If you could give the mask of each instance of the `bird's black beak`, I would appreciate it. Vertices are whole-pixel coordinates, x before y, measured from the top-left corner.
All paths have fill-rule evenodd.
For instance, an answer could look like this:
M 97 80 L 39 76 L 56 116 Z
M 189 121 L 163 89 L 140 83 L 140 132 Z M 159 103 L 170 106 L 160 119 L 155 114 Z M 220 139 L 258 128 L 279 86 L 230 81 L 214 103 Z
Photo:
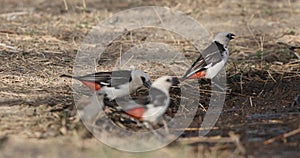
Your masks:
M 230 33 L 227 35 L 227 38 L 231 39 L 230 40 L 234 39 L 235 35 L 236 34 Z
M 150 88 L 152 83 L 151 82 L 150 80 L 145 82 L 144 81 L 143 85 L 148 88 Z
M 172 80 L 172 86 L 177 86 L 180 82 L 181 81 L 177 78 L 179 77 L 173 77 Z

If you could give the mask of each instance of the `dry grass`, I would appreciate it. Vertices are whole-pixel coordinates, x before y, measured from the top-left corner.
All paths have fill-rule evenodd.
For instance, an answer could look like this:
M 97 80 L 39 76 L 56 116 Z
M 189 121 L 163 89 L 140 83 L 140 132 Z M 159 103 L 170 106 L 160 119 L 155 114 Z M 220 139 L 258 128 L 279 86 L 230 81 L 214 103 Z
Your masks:
M 190 139 L 194 143 L 180 143 L 145 155 L 146 156 L 161 155 L 171 157 L 179 155 L 199 157 L 232 157 L 232 151 L 234 157 L 255 156 L 273 156 L 277 155 L 282 157 L 299 155 L 299 108 L 295 106 L 290 106 L 294 98 L 299 94 L 300 62 L 299 57 L 300 51 L 299 27 L 300 1 L 282 1 L 274 3 L 267 1 L 248 1 L 244 2 L 236 1 L 208 1 L 204 0 L 194 1 L 151 1 L 147 2 L 139 0 L 119 2 L 94 1 L 61 1 L 53 2 L 27 0 L 23 2 L 5 0 L 3 8 L 0 12 L 0 108 L 0 150 L 7 155 L 19 156 L 37 150 L 49 157 L 61 157 L 61 147 L 68 151 L 90 156 L 117 156 L 121 155 L 130 157 L 135 155 L 117 152 L 102 145 L 100 153 L 97 142 L 88 134 L 81 122 L 76 119 L 76 110 L 72 96 L 71 81 L 57 77 L 64 73 L 72 73 L 75 56 L 88 32 L 100 21 L 123 9 L 145 5 L 158 5 L 167 6 L 175 10 L 180 10 L 198 20 L 212 34 L 221 31 L 232 31 L 239 37 L 230 44 L 231 56 L 227 68 L 227 85 L 228 89 L 225 106 L 218 122 L 207 138 L 196 138 L 197 133 L 209 101 L 210 90 L 208 82 L 202 80 L 200 104 L 195 120 L 186 130 L 180 139 Z M 168 58 L 163 65 L 156 62 L 147 62 L 140 64 L 131 56 L 119 58 L 120 52 L 124 52 L 135 46 L 143 50 L 149 46 L 144 43 L 155 42 L 162 42 L 167 44 L 175 50 L 183 52 L 190 61 L 194 60 L 198 53 L 192 46 L 190 42 L 177 35 L 163 30 L 153 29 L 143 29 L 129 32 L 115 40 L 108 48 L 96 69 L 101 70 L 111 70 L 116 64 L 110 59 L 117 59 L 117 63 L 122 63 L 116 67 L 129 68 L 128 64 L 149 72 L 154 79 L 173 70 L 167 67 L 171 63 L 175 69 L 183 73 L 188 64 L 183 62 L 180 58 Z M 265 141 L 271 142 L 267 145 L 260 145 Z M 47 151 L 44 149 L 53 149 L 53 153 Z M 289 134 L 296 130 L 294 135 Z M 281 153 L 284 150 L 288 152 Z

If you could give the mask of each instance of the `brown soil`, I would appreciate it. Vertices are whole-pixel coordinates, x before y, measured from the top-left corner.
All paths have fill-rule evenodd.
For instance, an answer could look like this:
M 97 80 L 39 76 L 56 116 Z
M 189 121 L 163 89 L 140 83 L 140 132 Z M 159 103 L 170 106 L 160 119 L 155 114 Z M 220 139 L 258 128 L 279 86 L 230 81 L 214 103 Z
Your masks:
M 183 12 L 199 21 L 212 35 L 221 31 L 228 31 L 233 32 L 239 37 L 230 43 L 231 57 L 226 69 L 227 75 L 227 89 L 225 105 L 214 129 L 209 132 L 207 139 L 202 138 L 196 139 L 198 131 L 193 128 L 198 127 L 201 123 L 209 103 L 209 82 L 201 81 L 200 91 L 201 95 L 200 102 L 203 106 L 198 108 L 197 114 L 189 129 L 176 142 L 160 150 L 146 153 L 143 157 L 179 157 L 300 157 L 300 96 L 300 66 L 300 19 L 300 1 L 289 0 L 285 1 L 223 1 L 219 0 L 209 1 L 204 0 L 190 1 L 146 1 L 138 0 L 117 2 L 91 0 L 86 2 L 86 9 L 81 1 L 68 2 L 68 11 L 62 1 L 44 1 L 26 0 L 22 1 L 12 0 L 4 0 L 0 13 L 0 152 L 0 157 L 81 157 L 85 156 L 94 157 L 137 157 L 142 155 L 117 151 L 100 143 L 89 134 L 77 117 L 70 80 L 59 78 L 61 74 L 66 73 L 71 74 L 75 60 L 76 54 L 87 33 L 99 22 L 122 10 L 140 6 L 151 5 L 166 6 Z M 110 70 L 114 64 L 110 65 L 111 59 L 120 54 L 120 42 L 125 50 L 132 46 L 127 42 L 159 40 L 173 46 L 178 50 L 191 50 L 184 52 L 188 59 L 194 60 L 198 53 L 191 48 L 189 43 L 175 35 L 165 38 L 161 30 L 153 30 L 149 29 L 135 32 L 115 40 L 115 43 L 111 45 L 97 67 L 98 70 Z M 155 78 L 166 73 L 164 66 L 148 63 L 139 67 L 150 73 L 151 77 Z M 177 107 L 173 110 L 168 110 L 169 115 L 176 111 Z M 173 40 L 182 42 L 173 43 Z M 275 140 L 267 141 L 275 137 Z

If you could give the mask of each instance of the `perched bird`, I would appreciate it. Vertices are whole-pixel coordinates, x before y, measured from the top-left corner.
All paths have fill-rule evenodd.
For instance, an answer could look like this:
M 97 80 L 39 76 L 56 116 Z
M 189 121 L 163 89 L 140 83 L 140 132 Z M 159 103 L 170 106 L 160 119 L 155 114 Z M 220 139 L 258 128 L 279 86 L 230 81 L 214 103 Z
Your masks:
M 102 72 L 98 72 L 82 76 L 76 76 L 66 75 L 64 74 L 59 77 L 63 77 L 72 78 L 78 80 L 92 90 L 96 91 L 100 94 L 104 94 L 105 96 L 111 100 L 115 99 L 116 98 L 128 95 L 134 92 L 139 88 L 143 86 L 150 88 L 151 84 L 150 76 L 146 73 L 144 71 L 138 70 L 118 70 L 120 71 Z
M 149 99 L 145 99 L 144 97 L 142 101 L 133 100 L 127 101 L 123 101 L 119 100 L 118 102 L 122 108 L 123 111 L 134 118 L 135 118 L 141 121 L 146 121 L 154 123 L 156 123 L 161 116 L 165 113 L 170 103 L 170 99 L 169 92 L 170 87 L 178 84 L 179 82 L 178 78 L 169 76 L 163 76 L 155 80 L 151 86 L 149 93 Z
M 232 33 L 222 32 L 217 34 L 214 38 L 212 42 L 201 54 L 199 58 L 195 61 L 182 78 L 183 79 L 189 79 L 206 78 L 210 78 L 208 79 L 214 78 L 225 65 L 226 65 L 229 55 L 228 45 L 230 40 L 234 39 L 234 34 Z

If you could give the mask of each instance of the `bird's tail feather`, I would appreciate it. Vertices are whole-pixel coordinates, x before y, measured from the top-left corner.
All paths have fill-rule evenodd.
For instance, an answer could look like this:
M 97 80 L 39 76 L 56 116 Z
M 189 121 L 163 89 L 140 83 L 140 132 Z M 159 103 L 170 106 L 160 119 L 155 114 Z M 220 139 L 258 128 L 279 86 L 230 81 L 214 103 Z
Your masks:
M 189 78 L 191 76 L 190 72 L 191 74 L 191 69 L 190 69 L 180 78 L 178 78 L 182 81 L 183 81 Z

